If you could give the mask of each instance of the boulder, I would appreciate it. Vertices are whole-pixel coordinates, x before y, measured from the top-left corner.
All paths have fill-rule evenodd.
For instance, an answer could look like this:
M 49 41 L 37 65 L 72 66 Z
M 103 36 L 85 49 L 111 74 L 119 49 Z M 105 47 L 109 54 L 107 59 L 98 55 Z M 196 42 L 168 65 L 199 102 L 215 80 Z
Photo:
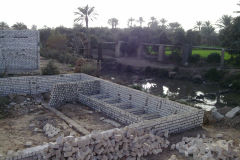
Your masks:
M 236 114 L 240 112 L 240 107 L 238 106 L 234 108 L 225 114 L 225 115 L 227 118 L 231 118 L 235 117 Z
M 197 74 L 192 77 L 193 82 L 198 83 L 202 83 L 203 81 L 203 79 L 201 75 L 199 74 Z
M 213 109 L 211 113 L 212 115 L 216 120 L 217 121 L 219 121 L 223 119 L 225 117 L 223 115 L 219 113 L 216 109 Z

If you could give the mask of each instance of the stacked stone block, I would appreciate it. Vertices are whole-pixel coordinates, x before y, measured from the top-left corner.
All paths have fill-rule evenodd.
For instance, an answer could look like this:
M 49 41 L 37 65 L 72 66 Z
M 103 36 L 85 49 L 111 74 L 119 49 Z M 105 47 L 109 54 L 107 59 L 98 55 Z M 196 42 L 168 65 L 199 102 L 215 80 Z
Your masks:
M 0 96 L 5 96 L 11 94 L 28 94 L 32 95 L 37 94 L 48 92 L 50 92 L 55 84 L 60 83 L 72 82 L 81 81 L 81 74 L 65 74 L 63 75 L 41 76 L 26 76 L 16 77 L 4 78 L 0 78 Z
M 99 86 L 99 81 L 95 80 L 91 80 L 89 81 L 78 82 L 66 83 L 62 83 L 56 84 L 53 88 L 51 92 L 51 98 L 49 104 L 49 106 L 59 106 L 64 104 L 68 102 L 74 102 L 78 101 L 78 95 L 81 94 L 87 95 L 98 94 L 100 89 Z
M 126 127 L 121 129 L 113 129 L 97 133 L 93 133 L 89 135 L 81 137 L 75 137 L 71 136 L 65 137 L 58 137 L 55 143 L 48 143 L 47 147 L 44 148 L 29 154 L 30 155 L 17 155 L 7 158 L 10 159 L 20 160 L 35 159 L 38 157 L 42 160 L 42 159 L 49 160 L 60 159 L 64 160 L 67 159 L 90 160 L 103 160 L 122 159 L 120 158 L 129 159 L 134 159 L 149 155 L 150 154 L 157 154 L 162 152 L 163 148 L 168 148 L 169 142 L 167 139 L 151 134 L 146 130 L 137 129 L 135 128 Z M 22 157 L 28 157 L 26 158 Z
M 0 56 L 0 73 L 6 72 L 12 74 L 31 72 L 35 71 L 39 69 L 39 33 L 38 31 L 28 30 L 4 30 L 0 31 L 0 42 L 1 46 L 0 51 L 1 49 Z

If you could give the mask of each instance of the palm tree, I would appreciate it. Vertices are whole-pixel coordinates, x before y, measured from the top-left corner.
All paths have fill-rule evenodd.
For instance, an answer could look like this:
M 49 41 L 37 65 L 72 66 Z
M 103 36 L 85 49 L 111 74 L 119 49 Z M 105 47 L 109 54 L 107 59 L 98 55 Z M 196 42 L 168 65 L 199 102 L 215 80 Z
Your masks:
M 131 17 L 131 18 L 128 19 L 128 26 L 131 27 L 133 26 L 133 21 L 134 23 L 135 19 Z
M 7 23 L 3 22 L 0 22 L 0 30 L 6 30 L 10 28 Z
M 216 25 L 220 28 L 224 28 L 230 26 L 232 22 L 233 19 L 232 16 L 226 15 L 224 15 L 218 20 Z
M 28 29 L 26 25 L 24 23 L 18 22 L 11 27 L 15 30 L 24 30 Z
M 201 21 L 197 21 L 196 24 L 197 25 L 193 28 L 197 28 L 199 32 L 200 30 L 201 32 L 202 22 Z
M 174 31 L 179 28 L 182 27 L 180 26 L 182 25 L 177 22 L 171 22 L 173 23 L 169 23 L 169 29 L 173 31 Z
M 240 11 L 235 11 L 235 13 L 240 13 Z M 239 3 L 236 5 L 239 5 L 240 7 L 240 0 Z
M 85 23 L 87 30 L 87 37 L 88 41 L 87 56 L 91 57 L 90 56 L 90 49 L 91 49 L 90 45 L 90 41 L 89 30 L 88 31 L 89 25 L 89 20 L 94 21 L 92 20 L 96 19 L 97 13 L 95 13 L 94 9 L 96 8 L 94 7 L 90 7 L 87 5 L 84 7 L 79 7 L 77 8 L 77 12 L 74 12 L 74 14 L 78 17 L 73 21 L 76 22 L 85 22 Z
M 150 22 L 148 24 L 149 27 L 154 28 L 158 26 L 158 23 L 156 18 L 154 17 L 150 17 Z
M 160 18 L 161 28 L 165 29 L 166 27 L 166 25 L 165 25 L 167 22 L 167 20 L 163 18 L 161 20 Z
M 118 19 L 116 18 L 112 18 L 108 20 L 108 24 L 112 26 L 112 29 L 116 28 L 118 24 Z
M 140 25 L 141 28 L 142 26 L 142 25 L 145 21 L 144 22 L 143 17 L 138 17 L 140 18 L 136 21 L 138 21 Z
M 160 21 L 162 26 L 166 24 L 167 20 L 164 18 L 160 19 Z

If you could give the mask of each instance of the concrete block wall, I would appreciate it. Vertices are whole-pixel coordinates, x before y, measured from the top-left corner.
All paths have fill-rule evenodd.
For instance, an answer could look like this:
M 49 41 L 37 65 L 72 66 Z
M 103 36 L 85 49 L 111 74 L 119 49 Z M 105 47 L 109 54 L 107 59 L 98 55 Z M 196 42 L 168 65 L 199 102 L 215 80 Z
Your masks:
M 144 121 L 130 125 L 130 127 L 135 127 L 139 129 L 147 129 L 152 131 L 152 133 L 157 134 L 161 134 L 167 131 L 170 133 L 177 133 L 182 132 L 189 129 L 201 126 L 203 122 L 204 111 L 203 110 L 199 110 L 196 112 L 192 112 L 181 114 L 176 114 L 168 116 L 163 117 L 156 119 L 145 121 Z
M 138 122 L 142 121 L 142 119 L 135 115 L 131 113 L 125 111 L 119 108 L 114 106 L 114 105 L 109 104 L 95 98 L 92 98 L 88 96 L 81 94 L 79 94 L 79 102 L 80 102 L 100 112 L 101 112 L 107 116 L 112 118 L 121 123 L 127 125 Z
M 54 85 L 54 86 L 51 92 L 51 98 L 49 104 L 50 107 L 58 106 L 62 105 L 68 102 L 74 102 L 78 101 L 79 94 L 89 95 L 98 94 L 100 89 L 100 85 L 99 81 L 95 80 L 92 80 L 88 81 L 77 82 L 67 83 L 61 83 Z
M 30 95 L 43 93 L 51 91 L 53 86 L 58 83 L 62 83 L 71 82 L 81 81 L 81 74 L 65 74 L 63 75 L 41 76 L 30 76 L 14 77 L 4 78 L 0 78 L 0 96 L 5 96 L 11 94 L 30 94 Z
M 91 79 L 95 79 L 100 81 L 100 93 L 103 94 L 107 94 L 120 99 L 123 102 L 130 103 L 133 107 L 137 107 L 143 109 L 148 113 L 158 113 L 162 116 L 167 116 L 172 114 L 181 113 L 186 113 L 190 111 L 198 111 L 198 109 L 182 104 L 175 102 L 169 100 L 164 98 L 159 97 L 140 91 L 127 87 L 120 85 L 101 79 L 91 76 L 84 74 L 82 74 L 82 80 Z
M 39 50 L 39 43 L 40 45 L 39 37 L 39 33 L 38 31 L 28 30 L 4 30 L 0 31 L 0 42 L 1 46 L 0 50 L 0 73 L 6 72 L 10 74 L 15 74 L 35 71 L 39 69 L 39 57 L 40 59 Z

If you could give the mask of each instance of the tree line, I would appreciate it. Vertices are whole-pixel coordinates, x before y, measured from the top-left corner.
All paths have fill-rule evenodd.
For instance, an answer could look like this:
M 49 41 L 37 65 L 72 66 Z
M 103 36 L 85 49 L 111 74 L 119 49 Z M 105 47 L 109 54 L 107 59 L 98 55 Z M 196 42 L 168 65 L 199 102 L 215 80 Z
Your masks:
M 142 42 L 151 43 L 171 44 L 176 45 L 190 44 L 193 45 L 216 46 L 220 46 L 234 49 L 236 53 L 240 53 L 236 50 L 240 49 L 240 30 L 239 32 L 240 24 L 240 16 L 234 18 L 228 15 L 223 15 L 214 25 L 209 21 L 201 22 L 203 21 L 197 21 L 195 26 L 192 29 L 185 31 L 179 22 L 173 22 L 167 23 L 168 21 L 163 18 L 158 20 L 154 17 L 150 17 L 150 21 L 147 22 L 147 26 L 143 27 L 145 21 L 142 16 L 137 19 L 130 17 L 127 23 L 129 28 L 117 28 L 119 22 L 117 18 L 110 18 L 107 23 L 111 26 L 111 29 L 107 27 L 89 27 L 89 23 L 97 18 L 98 14 L 95 12 L 95 8 L 87 5 L 83 7 L 78 7 L 74 13 L 75 17 L 73 28 L 67 28 L 62 26 L 54 28 L 45 27 L 41 29 L 39 29 L 42 49 L 43 50 L 58 52 L 63 52 L 71 54 L 81 54 L 86 50 L 90 56 L 90 48 L 98 47 L 97 46 L 99 42 L 114 41 L 124 41 L 129 43 L 129 54 L 134 53 L 138 44 Z M 28 29 L 24 23 L 17 23 L 10 27 L 6 22 L 0 22 L 0 30 L 13 29 L 17 30 Z M 31 29 L 36 30 L 37 26 L 33 25 Z M 216 30 L 216 27 L 219 28 L 219 34 Z M 235 12 L 239 14 L 239 11 Z

